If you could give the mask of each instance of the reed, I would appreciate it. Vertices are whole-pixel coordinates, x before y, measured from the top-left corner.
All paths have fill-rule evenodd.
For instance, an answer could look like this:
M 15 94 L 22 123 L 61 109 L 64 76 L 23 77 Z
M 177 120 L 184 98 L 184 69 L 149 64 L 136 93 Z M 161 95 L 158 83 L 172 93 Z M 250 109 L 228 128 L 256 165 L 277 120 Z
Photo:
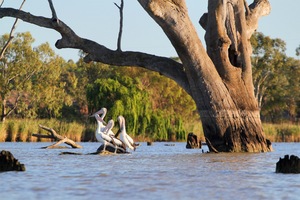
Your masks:
M 81 141 L 86 142 L 92 142 L 96 140 L 95 136 L 96 124 L 92 123 L 89 123 L 85 125 L 85 128 L 82 134 Z
M 203 130 L 202 123 L 199 121 L 190 121 L 188 122 L 184 122 L 184 127 L 187 132 L 187 134 L 191 132 L 193 132 L 196 136 L 197 134 L 198 139 L 200 139 L 200 141 L 205 142 L 205 138 Z
M 263 124 L 264 130 L 265 133 L 267 138 L 274 142 L 300 142 L 300 126 L 296 124 L 283 123 L 281 124 Z
M 28 136 L 29 132 L 28 134 L 28 127 L 26 121 L 21 121 L 18 125 L 18 135 L 17 140 L 21 142 L 26 142 L 28 138 L 29 134 Z
M 70 139 L 76 142 L 80 142 L 82 138 L 84 131 L 85 128 L 84 125 L 74 122 L 70 123 L 61 123 L 59 133 L 61 134 L 59 135 L 64 135 Z
M 6 135 L 5 126 L 4 128 L 4 123 L 0 123 L 0 142 L 5 142 L 7 136 Z
M 21 120 L 16 120 L 10 119 L 4 123 L 0 123 L 0 142 L 6 142 L 4 141 L 15 142 L 50 142 L 50 139 L 32 137 L 33 133 L 49 133 L 42 129 L 37 125 L 41 124 L 54 129 L 59 135 L 65 136 L 72 140 L 76 142 L 88 142 L 95 141 L 94 133 L 96 128 L 96 124 L 90 123 L 85 124 L 74 122 L 66 122 L 52 119 L 42 120 L 31 120 L 27 119 Z M 300 125 L 291 124 L 287 123 L 277 124 L 263 123 L 263 128 L 267 138 L 273 142 L 300 142 Z M 187 133 L 192 132 L 197 135 L 200 140 L 204 142 L 205 139 L 201 123 L 198 121 L 191 121 L 183 124 L 183 128 Z M 143 134 L 139 134 L 134 137 L 139 141 L 155 141 L 158 139 L 153 135 Z
M 8 123 L 5 123 L 6 127 L 5 126 L 6 132 L 6 134 L 7 136 L 5 141 L 10 142 L 16 142 L 17 140 L 18 129 L 17 128 L 17 123 L 14 121 L 8 121 Z

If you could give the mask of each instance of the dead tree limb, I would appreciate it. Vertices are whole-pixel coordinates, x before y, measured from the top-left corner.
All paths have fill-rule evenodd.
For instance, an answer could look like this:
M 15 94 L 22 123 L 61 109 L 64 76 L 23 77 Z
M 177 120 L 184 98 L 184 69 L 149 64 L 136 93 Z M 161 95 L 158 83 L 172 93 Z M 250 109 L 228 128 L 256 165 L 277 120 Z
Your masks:
M 49 5 L 52 13 L 52 19 L 54 20 L 58 20 L 56 12 L 53 4 L 52 0 L 48 0 Z
M 58 142 L 54 144 L 47 147 L 46 147 L 47 149 L 52 148 L 56 148 L 59 144 L 64 143 L 68 144 L 69 145 L 73 148 L 82 148 L 82 146 L 76 143 L 72 140 L 62 136 L 56 133 L 57 132 L 53 129 L 42 125 L 39 125 L 39 127 L 49 132 L 51 134 L 33 134 L 31 135 L 35 137 L 46 138 L 53 139 Z
M 121 2 L 120 6 L 115 3 L 114 3 L 119 10 L 120 14 L 120 24 L 118 38 L 117 47 L 117 51 L 121 51 L 121 42 L 123 27 L 123 14 L 124 4 L 124 0 L 121 0 Z
M 4 56 L 4 54 L 6 50 L 12 41 L 13 37 L 14 39 L 13 34 L 16 28 L 17 24 L 19 20 L 20 19 L 16 18 L 14 23 L 12 27 L 10 32 L 8 41 L 5 44 L 0 53 L 0 58 L 1 60 Z M 23 0 L 23 1 L 20 6 L 19 9 L 20 10 L 21 10 L 26 0 Z M 1 7 L 4 1 L 3 0 L 0 6 Z

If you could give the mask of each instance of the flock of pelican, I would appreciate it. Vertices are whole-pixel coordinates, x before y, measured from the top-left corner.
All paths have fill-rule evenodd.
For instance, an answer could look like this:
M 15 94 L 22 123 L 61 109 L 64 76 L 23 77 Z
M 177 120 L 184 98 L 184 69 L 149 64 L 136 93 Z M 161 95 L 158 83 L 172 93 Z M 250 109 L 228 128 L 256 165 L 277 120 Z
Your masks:
M 97 127 L 95 132 L 95 136 L 98 142 L 102 143 L 103 147 L 102 151 L 105 151 L 107 146 L 113 147 L 115 149 L 114 153 L 117 153 L 118 149 L 122 152 L 126 152 L 126 148 L 128 148 L 135 151 L 136 147 L 138 146 L 128 134 L 127 135 L 125 124 L 125 119 L 123 116 L 119 116 L 117 120 L 118 120 L 119 124 L 119 130 L 115 135 L 112 130 L 114 126 L 114 120 L 110 120 L 106 123 L 104 120 L 105 115 L 106 117 L 107 109 L 105 108 L 101 108 L 101 109 L 89 117 L 95 117 L 95 118 L 97 122 Z M 120 136 L 119 138 L 117 137 Z

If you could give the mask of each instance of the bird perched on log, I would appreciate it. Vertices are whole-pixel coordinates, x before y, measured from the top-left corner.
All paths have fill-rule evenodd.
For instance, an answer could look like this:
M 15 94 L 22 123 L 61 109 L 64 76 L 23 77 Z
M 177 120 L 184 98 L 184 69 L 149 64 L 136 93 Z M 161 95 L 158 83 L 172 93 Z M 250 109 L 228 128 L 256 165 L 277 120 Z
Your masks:
M 104 130 L 106 123 L 104 120 L 105 117 L 107 112 L 107 109 L 103 107 L 104 108 L 102 108 L 98 111 L 89 117 L 94 117 L 96 118 L 98 127 L 96 128 L 98 128 L 102 131 Z M 114 138 L 115 134 L 110 130 L 107 134 L 110 136 L 113 136 Z M 101 113 L 101 117 L 100 115 Z
M 127 134 L 126 129 L 125 122 L 125 118 L 123 116 L 119 116 L 118 119 L 120 129 L 116 135 L 117 138 L 118 134 L 120 135 L 120 139 L 126 146 L 127 147 L 130 149 L 135 151 L 137 146 L 138 146 L 131 137 Z
M 112 129 L 114 126 L 114 121 L 112 120 L 110 120 L 104 128 L 100 128 L 99 124 L 98 122 L 102 123 L 104 122 L 102 118 L 97 115 L 95 115 L 98 125 L 96 130 L 95 132 L 96 140 L 103 144 L 103 148 L 102 151 L 104 151 L 106 150 L 106 146 L 108 146 L 108 145 L 114 148 L 115 149 L 114 153 L 117 153 L 118 148 L 119 149 L 123 152 L 126 152 L 126 147 L 124 143 L 119 139 L 108 133 L 112 130 Z

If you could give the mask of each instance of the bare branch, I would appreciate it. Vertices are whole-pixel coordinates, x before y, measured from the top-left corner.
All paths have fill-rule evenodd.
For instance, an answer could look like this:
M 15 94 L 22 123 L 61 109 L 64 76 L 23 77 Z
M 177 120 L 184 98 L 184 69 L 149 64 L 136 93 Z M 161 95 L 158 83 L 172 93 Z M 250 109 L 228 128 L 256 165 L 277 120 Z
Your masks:
M 1 8 L 4 2 L 4 0 L 1 0 L 0 7 Z
M 50 138 L 55 140 L 58 141 L 58 142 L 46 148 L 52 148 L 62 143 L 65 143 L 69 145 L 73 148 L 82 148 L 82 146 L 76 143 L 72 140 L 62 136 L 57 133 L 54 129 L 47 127 L 43 125 L 39 125 L 39 127 L 49 132 L 50 134 L 32 134 L 32 136 L 43 138 Z
M 13 38 L 13 35 L 14 31 L 16 28 L 18 22 L 18 18 L 16 18 L 14 23 L 12 27 L 10 32 L 8 41 L 6 43 L 2 49 L 0 53 L 0 59 L 2 59 L 6 50 L 10 44 Z M 19 10 L 21 10 L 26 0 L 23 0 L 23 1 L 20 6 Z M 3 0 L 0 6 L 0 9 L 1 7 L 4 2 L 4 0 Z
M 249 5 L 249 12 L 247 16 L 246 14 L 246 18 L 248 27 L 248 38 L 250 38 L 254 31 L 257 29 L 258 25 L 258 21 L 260 17 L 268 15 L 271 11 L 271 6 L 268 0 L 254 0 L 252 4 Z
M 52 19 L 57 20 L 58 20 L 56 12 L 53 4 L 52 0 L 48 0 L 49 4 L 52 14 Z
M 18 95 L 12 108 L 10 108 L 10 109 L 5 115 L 5 117 L 9 116 L 17 107 L 19 102 L 19 100 L 21 97 L 20 93 L 18 93 Z
M 124 0 L 121 0 L 121 3 L 119 7 L 116 3 L 114 3 L 119 10 L 120 14 L 120 25 L 118 37 L 117 47 L 117 51 L 121 51 L 121 42 L 123 27 L 123 14 L 124 4 Z
M 90 62 L 95 61 L 113 65 L 122 66 L 137 66 L 145 68 L 162 74 L 169 78 L 174 80 L 190 95 L 190 89 L 186 74 L 183 65 L 169 58 L 161 57 L 144 53 L 138 52 L 126 52 L 114 51 L 102 45 L 90 40 L 82 38 L 76 35 L 76 33 L 61 20 L 59 24 L 48 18 L 37 16 L 18 10 L 10 8 L 0 8 L 0 18 L 6 17 L 10 17 L 19 18 L 26 22 L 39 26 L 55 30 L 61 34 L 62 38 L 56 42 L 55 46 L 60 49 L 63 48 L 71 48 L 83 50 L 88 55 L 84 58 L 85 62 Z

